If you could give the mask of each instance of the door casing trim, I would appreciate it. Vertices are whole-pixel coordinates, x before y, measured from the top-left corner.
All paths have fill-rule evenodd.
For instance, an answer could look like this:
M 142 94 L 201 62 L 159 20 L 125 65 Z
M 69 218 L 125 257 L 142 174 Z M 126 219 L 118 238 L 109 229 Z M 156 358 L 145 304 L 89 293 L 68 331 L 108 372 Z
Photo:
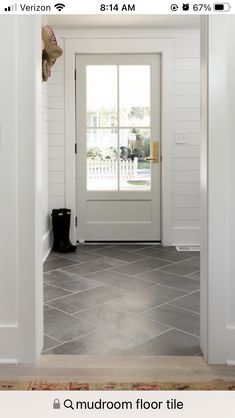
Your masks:
M 75 59 L 77 54 L 119 54 L 123 53 L 134 54 L 161 54 L 161 117 L 162 171 L 161 185 L 162 195 L 162 205 L 161 209 L 162 217 L 161 221 L 162 241 L 163 245 L 172 245 L 171 196 L 171 133 L 172 117 L 171 102 L 172 80 L 172 46 L 173 38 L 170 36 L 164 37 L 157 32 L 135 31 L 134 38 L 131 29 L 130 32 L 119 30 L 114 32 L 101 30 L 96 33 L 96 37 L 92 38 L 86 31 L 81 31 L 76 39 L 65 39 L 65 192 L 66 206 L 72 209 L 72 219 L 76 218 L 76 201 L 77 197 L 76 184 L 76 155 L 74 151 L 77 133 L 76 132 L 75 89 L 75 80 L 74 76 L 75 64 Z M 71 225 L 71 241 L 76 242 L 76 232 L 75 221 Z

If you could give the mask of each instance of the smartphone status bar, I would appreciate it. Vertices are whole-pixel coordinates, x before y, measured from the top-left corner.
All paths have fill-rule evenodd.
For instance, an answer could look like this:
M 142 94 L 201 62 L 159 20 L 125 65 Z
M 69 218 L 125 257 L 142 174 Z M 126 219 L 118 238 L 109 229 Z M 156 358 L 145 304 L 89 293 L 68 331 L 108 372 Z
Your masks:
M 231 2 L 207 2 L 203 3 L 188 1 L 144 0 L 132 0 L 128 1 L 122 0 L 107 1 L 103 0 L 91 0 L 87 1 L 81 0 L 61 0 L 63 1 L 49 0 L 41 1 L 37 3 L 33 0 L 29 0 L 26 2 L 22 2 L 17 0 L 13 3 L 2 2 L 0 9 L 1 14 L 46 14 L 102 14 L 108 14 L 112 15 L 117 14 L 165 14 L 196 15 L 222 14 L 227 13 L 234 14 Z

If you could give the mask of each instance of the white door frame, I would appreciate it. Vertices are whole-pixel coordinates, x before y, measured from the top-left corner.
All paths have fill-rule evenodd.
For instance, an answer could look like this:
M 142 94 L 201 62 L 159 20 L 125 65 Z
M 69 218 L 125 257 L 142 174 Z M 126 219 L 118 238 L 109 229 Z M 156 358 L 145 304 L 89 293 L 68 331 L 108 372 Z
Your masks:
M 77 137 L 78 141 L 77 170 L 77 206 L 78 220 L 77 238 L 81 243 L 85 240 L 92 241 L 96 240 L 105 241 L 139 241 L 161 241 L 161 163 L 155 164 L 150 164 L 151 188 L 147 190 L 122 190 L 119 186 L 117 190 L 96 190 L 90 190 L 86 185 L 87 181 L 86 170 L 87 172 L 86 145 L 87 124 L 86 103 L 86 66 L 91 65 L 110 65 L 116 67 L 116 89 L 119 89 L 119 72 L 122 65 L 137 66 L 141 65 L 149 68 L 149 85 L 151 93 L 150 98 L 151 116 L 149 127 L 151 131 L 150 145 L 158 140 L 161 144 L 160 109 L 161 103 L 160 56 L 156 54 L 107 54 L 83 55 L 76 55 L 77 89 Z M 120 133 L 121 125 L 117 117 L 117 141 L 121 141 Z M 117 105 L 119 109 L 119 99 Z
M 156 54 L 161 54 L 161 82 L 162 86 L 161 95 L 161 124 L 162 158 L 162 223 L 162 241 L 163 245 L 171 245 L 171 135 L 171 111 L 172 67 L 172 38 L 169 36 L 164 37 L 158 33 L 143 30 L 135 31 L 120 30 L 108 31 L 101 30 L 93 33 L 85 31 L 80 31 L 81 35 L 76 35 L 76 39 L 65 39 L 65 168 L 65 172 L 66 206 L 72 209 L 72 220 L 76 215 L 76 159 L 75 155 L 76 129 L 75 122 L 76 118 L 75 107 L 75 80 L 74 76 L 75 66 L 75 56 L 78 54 L 102 54 L 109 53 L 113 54 L 117 53 Z M 76 241 L 76 228 L 75 225 L 71 227 L 71 241 Z
M 43 188 L 41 183 L 42 175 L 42 167 L 41 112 L 41 16 L 1 16 L 0 18 L 3 29 L 9 24 L 9 29 L 13 35 L 13 40 L 7 47 L 12 58 L 12 64 L 5 82 L 5 96 L 9 87 L 10 91 L 4 112 L 1 113 L 2 137 L 2 149 L 4 164 L 15 165 L 15 170 L 11 173 L 12 177 L 8 193 L 1 197 L 1 204 L 4 210 L 5 202 L 15 202 L 13 211 L 8 211 L 10 216 L 2 216 L 1 225 L 4 231 L 10 229 L 8 246 L 3 243 L 1 254 L 2 258 L 11 258 L 9 269 L 5 264 L 1 265 L 1 280 L 4 287 L 1 296 L 6 307 L 4 317 L 0 317 L 0 364 L 23 363 L 33 363 L 39 358 L 43 345 L 43 282 L 42 259 L 42 196 Z M 7 171 L 3 175 L 3 181 L 8 184 Z M 5 61 L 2 68 L 7 68 L 9 62 Z M 3 57 L 9 57 L 2 47 Z M 12 250 L 9 255 L 9 249 L 12 244 Z M 13 234 L 15 242 L 11 243 Z

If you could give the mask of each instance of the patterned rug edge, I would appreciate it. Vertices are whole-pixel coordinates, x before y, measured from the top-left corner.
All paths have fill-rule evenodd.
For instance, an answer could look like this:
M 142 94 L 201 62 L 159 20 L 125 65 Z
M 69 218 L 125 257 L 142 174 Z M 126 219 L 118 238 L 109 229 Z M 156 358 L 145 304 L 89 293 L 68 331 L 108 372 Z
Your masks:
M 58 391 L 62 390 L 66 391 L 70 390 L 75 391 L 80 391 L 97 390 L 101 391 L 114 390 L 140 391 L 165 390 L 203 390 L 207 391 L 220 390 L 228 390 L 232 391 L 235 390 L 235 381 L 214 380 L 203 382 L 161 382 L 143 383 L 139 382 L 131 383 L 116 383 L 112 382 L 102 383 L 81 383 L 75 380 L 36 379 L 30 380 L 14 380 L 0 381 L 0 390 L 3 391 L 19 390 L 24 391 Z

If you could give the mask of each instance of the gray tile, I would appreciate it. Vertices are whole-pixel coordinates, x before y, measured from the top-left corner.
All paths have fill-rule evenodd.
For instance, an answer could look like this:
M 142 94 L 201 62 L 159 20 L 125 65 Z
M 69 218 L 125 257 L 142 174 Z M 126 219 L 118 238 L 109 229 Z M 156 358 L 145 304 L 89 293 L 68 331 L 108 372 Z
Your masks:
M 54 309 L 49 306 L 45 304 L 44 305 L 44 313 L 47 311 L 52 310 L 50 309 Z
M 149 319 L 155 320 L 174 328 L 187 332 L 194 335 L 199 336 L 200 334 L 200 316 L 196 313 L 190 312 L 172 305 L 170 304 L 167 304 L 151 310 L 145 313 L 145 317 Z
M 65 342 L 70 340 L 81 336 L 86 334 L 94 329 L 92 325 L 87 322 L 80 319 L 59 311 L 55 309 L 50 310 L 45 312 L 44 317 L 45 315 L 45 325 L 44 330 L 47 335 L 51 337 L 59 340 Z
M 52 300 L 58 298 L 71 294 L 71 292 L 67 291 L 57 287 L 49 285 L 45 285 L 43 289 L 44 297 L 44 302 L 47 302 Z
M 61 257 L 57 257 L 55 258 L 45 262 L 44 265 L 44 272 L 45 272 L 69 266 L 74 265 L 77 263 L 75 260 L 71 260 Z
M 200 271 L 196 271 L 198 272 L 194 272 L 192 273 L 187 275 L 186 277 L 196 280 L 198 280 L 199 282 L 200 278 Z
M 120 350 L 118 354 L 122 355 L 155 356 L 163 355 L 168 356 L 193 356 L 197 354 L 200 350 L 200 342 L 199 338 L 192 336 L 176 330 L 170 330 L 165 333 L 150 340 L 140 345 L 133 348 L 125 349 Z
M 116 309 L 111 306 L 111 304 L 103 304 L 98 307 L 83 311 L 75 315 L 95 325 L 97 328 L 104 329 L 109 332 L 116 335 L 120 335 L 124 337 L 133 338 L 136 343 L 140 343 L 152 338 L 166 330 L 170 328 L 154 321 L 147 320 L 141 315 L 133 313 L 129 313 L 117 308 Z
M 197 292 L 193 292 L 195 293 L 186 296 L 176 301 L 174 301 L 174 305 L 186 309 L 191 310 L 195 312 L 200 313 L 200 293 L 199 291 Z
M 138 274 L 153 270 L 160 267 L 168 265 L 170 262 L 161 260 L 156 258 L 149 258 L 145 259 L 129 263 L 125 265 L 118 267 L 112 269 L 114 270 L 132 276 L 134 276 Z
M 59 254 L 60 253 L 56 253 L 53 251 L 52 250 L 46 259 L 46 261 L 49 261 L 56 258 Z
M 136 343 L 129 338 L 121 335 L 110 334 L 105 330 L 98 330 L 87 335 L 62 345 L 51 350 L 46 352 L 49 354 L 69 354 L 100 355 L 98 356 L 107 355 L 111 355 L 122 348 L 133 347 Z
M 142 288 L 152 287 L 153 285 L 152 283 L 122 274 L 121 273 L 110 270 L 106 270 L 95 273 L 93 273 L 87 276 L 91 279 L 113 287 L 115 287 L 126 290 L 130 291 L 134 291 L 138 289 L 144 289 Z
M 61 343 L 56 340 L 48 336 L 44 335 L 44 342 L 43 351 L 47 350 L 59 345 Z
M 97 281 L 92 280 L 78 275 L 76 274 L 67 273 L 63 271 L 59 270 L 55 270 L 57 271 L 53 271 L 46 273 L 44 273 L 44 280 L 48 283 L 57 286 L 61 287 L 71 292 L 75 293 L 100 286 L 102 284 Z
M 196 267 L 197 267 L 197 271 L 200 270 L 200 257 L 194 257 L 189 260 L 188 261 L 193 265 Z
M 113 258 L 129 262 L 138 260 L 142 258 L 146 258 L 145 256 L 137 254 L 134 252 L 128 252 L 125 250 L 119 247 L 109 247 L 101 249 L 97 251 L 96 250 L 96 254 Z
M 199 328 L 199 315 L 189 311 L 199 309 L 199 291 L 190 296 L 186 293 L 199 290 L 200 268 L 200 254 L 195 252 L 178 252 L 175 247 L 164 247 L 141 243 L 137 244 L 131 243 L 108 244 L 102 243 L 97 245 L 79 244 L 76 253 L 61 254 L 52 252 L 45 263 L 44 283 L 46 284 L 44 291 L 46 298 L 56 295 L 59 299 L 44 304 L 45 326 L 45 353 L 71 354 L 120 355 L 130 354 L 149 355 L 197 355 L 200 351 L 198 338 L 174 329 L 169 331 L 169 328 L 189 329 Z M 145 317 L 151 312 L 156 311 L 157 305 L 163 317 L 162 307 L 168 306 L 168 321 L 175 321 L 165 325 L 160 320 Z M 171 273 L 164 270 L 174 268 L 178 271 Z M 61 290 L 67 292 L 68 296 L 61 296 Z M 195 314 L 198 319 L 197 325 L 194 324 Z
M 69 259 L 71 260 L 75 260 L 75 264 L 77 262 L 84 263 L 98 259 L 101 256 L 98 254 L 94 254 L 92 251 L 91 253 L 82 251 L 78 249 L 77 250 L 77 251 L 73 253 L 64 254 L 63 258 Z
M 109 305 L 114 307 L 116 309 L 117 307 L 122 310 L 130 312 L 134 312 L 139 313 L 144 311 L 155 307 L 161 304 L 182 296 L 186 293 L 184 292 L 170 288 L 159 285 L 146 289 L 136 291 L 129 295 L 113 300 Z
M 162 259 L 171 261 L 176 262 L 192 258 L 192 255 L 189 253 L 183 253 L 176 251 L 173 246 L 172 249 L 173 250 L 165 249 L 165 247 L 153 247 L 145 249 L 138 251 L 137 252 L 137 253 L 144 256 L 155 257 Z
M 107 248 L 113 245 L 109 244 L 106 244 L 100 243 L 102 244 L 79 244 L 77 247 L 77 251 L 82 252 L 94 252 L 98 250 L 103 248 Z
M 103 270 L 104 269 L 110 268 L 126 263 L 126 262 L 111 258 L 107 257 L 99 257 L 99 258 L 91 262 L 79 264 L 77 266 L 71 267 L 66 267 L 62 269 L 64 270 L 71 273 L 75 273 L 83 276 L 94 272 Z
M 194 272 L 199 269 L 198 268 L 196 264 L 195 266 L 195 259 L 193 263 L 190 259 L 190 261 L 184 261 L 172 264 L 165 267 L 161 268 L 162 271 L 165 271 L 174 274 L 176 274 L 184 276 Z
M 147 248 L 151 248 L 153 245 L 146 244 L 142 243 L 138 244 L 126 244 L 125 243 L 121 244 L 115 245 L 115 248 L 121 249 L 123 251 L 131 252 L 136 251 Z M 157 248 L 157 245 L 156 246 Z
M 190 254 L 192 258 L 193 257 L 197 257 L 200 258 L 200 251 L 179 251 L 183 254 Z
M 123 291 L 119 290 L 119 289 L 106 286 L 105 285 L 92 289 L 59 299 L 56 301 L 50 303 L 50 306 L 54 307 L 68 313 L 73 314 L 82 310 L 87 309 L 93 306 L 95 306 L 119 297 L 123 295 Z
M 143 280 L 146 280 L 155 284 L 160 284 L 175 288 L 181 290 L 188 292 L 192 292 L 198 290 L 199 290 L 200 283 L 196 280 L 192 280 L 183 276 L 176 275 L 165 272 L 161 270 L 153 270 L 153 271 L 145 273 L 136 276 L 134 277 L 139 278 Z

